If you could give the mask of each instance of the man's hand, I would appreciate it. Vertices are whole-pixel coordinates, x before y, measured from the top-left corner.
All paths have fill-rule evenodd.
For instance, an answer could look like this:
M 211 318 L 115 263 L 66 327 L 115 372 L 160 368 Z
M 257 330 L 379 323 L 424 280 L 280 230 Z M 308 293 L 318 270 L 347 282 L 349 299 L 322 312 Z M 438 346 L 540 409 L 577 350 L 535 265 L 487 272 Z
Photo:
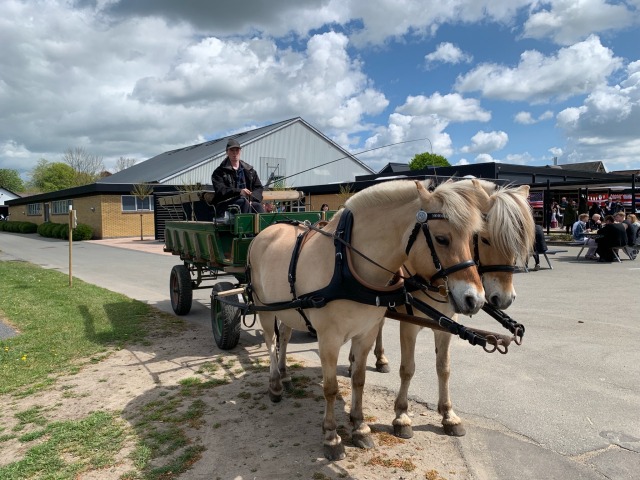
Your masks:
M 242 189 L 240 193 L 241 193 L 241 196 L 248 197 L 250 197 L 252 192 L 249 190 L 245 188 L 246 189 Z

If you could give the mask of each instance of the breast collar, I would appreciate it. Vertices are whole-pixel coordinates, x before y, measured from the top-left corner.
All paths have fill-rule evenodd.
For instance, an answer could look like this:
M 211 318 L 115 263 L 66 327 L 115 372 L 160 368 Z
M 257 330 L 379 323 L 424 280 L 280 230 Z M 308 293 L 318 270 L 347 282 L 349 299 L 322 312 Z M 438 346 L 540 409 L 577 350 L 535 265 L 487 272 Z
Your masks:
M 407 293 L 401 271 L 394 278 L 392 284 L 383 287 L 371 285 L 354 272 L 349 248 L 353 225 L 353 215 L 351 211 L 345 208 L 342 213 L 334 236 L 335 254 L 334 272 L 328 285 L 316 291 L 297 296 L 295 290 L 296 268 L 300 250 L 306 236 L 311 230 L 305 231 L 298 236 L 289 267 L 289 281 L 294 299 L 314 299 L 317 303 L 318 299 L 322 299 L 326 302 L 342 299 L 346 299 L 365 304 L 388 307 L 392 308 L 405 302 Z

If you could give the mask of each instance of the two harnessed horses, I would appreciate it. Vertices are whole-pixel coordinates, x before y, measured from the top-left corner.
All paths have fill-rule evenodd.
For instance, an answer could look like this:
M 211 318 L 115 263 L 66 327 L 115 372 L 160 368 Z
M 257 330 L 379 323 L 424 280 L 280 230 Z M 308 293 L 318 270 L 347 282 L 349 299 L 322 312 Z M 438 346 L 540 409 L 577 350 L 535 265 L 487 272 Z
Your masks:
M 260 313 L 260 321 L 271 362 L 270 367 L 269 394 L 273 401 L 280 401 L 284 384 L 290 383 L 286 363 L 286 349 L 292 329 L 313 330 L 317 333 L 319 352 L 322 366 L 325 409 L 322 425 L 324 454 L 330 461 L 345 458 L 344 447 L 338 434 L 334 410 L 338 387 L 336 372 L 339 349 L 351 339 L 353 359 L 351 417 L 353 424 L 352 438 L 354 445 L 365 448 L 373 447 L 371 431 L 364 421 L 362 400 L 367 357 L 387 309 L 402 305 L 410 296 L 409 290 L 445 291 L 451 311 L 469 315 L 477 313 L 484 304 L 485 293 L 472 256 L 472 237 L 482 226 L 480 183 L 474 180 L 467 189 L 455 187 L 455 183 L 445 183 L 430 191 L 428 181 L 395 180 L 375 185 L 355 194 L 322 230 L 299 224 L 276 224 L 260 232 L 251 243 L 247 267 L 249 299 Z M 410 265 L 410 276 L 403 275 L 402 266 Z M 279 324 L 279 352 L 276 346 L 277 320 Z

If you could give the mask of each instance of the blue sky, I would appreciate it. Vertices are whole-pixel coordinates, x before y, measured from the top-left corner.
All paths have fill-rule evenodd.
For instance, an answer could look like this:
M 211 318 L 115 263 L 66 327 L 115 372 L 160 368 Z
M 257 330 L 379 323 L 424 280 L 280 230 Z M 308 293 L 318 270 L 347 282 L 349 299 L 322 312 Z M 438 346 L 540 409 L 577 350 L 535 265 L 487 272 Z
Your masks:
M 376 171 L 389 162 L 408 162 L 414 154 L 431 150 L 448 158 L 453 165 L 492 161 L 530 165 L 562 164 L 601 160 L 609 171 L 640 168 L 640 1 L 568 0 L 538 1 L 514 0 L 270 0 L 189 0 L 76 0 L 3 0 L 0 9 L 0 168 L 16 168 L 26 177 L 39 160 L 60 161 L 65 149 L 79 147 L 104 159 L 105 168 L 114 171 L 118 157 L 143 161 L 162 152 L 297 116 L 301 116 L 352 153 L 419 138 L 423 140 L 375 150 L 359 157 Z

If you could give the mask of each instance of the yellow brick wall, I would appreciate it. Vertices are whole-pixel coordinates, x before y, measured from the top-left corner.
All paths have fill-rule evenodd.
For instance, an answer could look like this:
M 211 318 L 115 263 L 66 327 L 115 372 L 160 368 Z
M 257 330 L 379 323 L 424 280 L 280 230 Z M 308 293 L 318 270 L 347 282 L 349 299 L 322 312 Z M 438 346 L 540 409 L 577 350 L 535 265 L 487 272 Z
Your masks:
M 126 237 L 140 237 L 141 231 L 141 216 L 142 222 L 143 237 L 150 239 L 155 238 L 154 212 L 123 212 L 121 205 L 121 195 L 96 195 L 73 199 L 73 207 L 76 213 L 78 223 L 87 224 L 93 228 L 95 239 Z M 11 221 L 26 221 L 39 225 L 44 223 L 44 203 L 41 208 L 41 215 L 37 216 L 26 215 L 28 205 L 10 207 L 9 212 Z M 56 223 L 68 223 L 68 213 L 61 215 L 50 214 L 50 221 Z
M 154 216 L 153 212 L 122 212 L 121 201 L 121 196 L 111 195 L 100 196 L 101 200 L 102 238 L 135 237 L 139 237 L 141 232 L 141 215 L 142 221 L 143 237 L 155 238 L 155 233 Z

